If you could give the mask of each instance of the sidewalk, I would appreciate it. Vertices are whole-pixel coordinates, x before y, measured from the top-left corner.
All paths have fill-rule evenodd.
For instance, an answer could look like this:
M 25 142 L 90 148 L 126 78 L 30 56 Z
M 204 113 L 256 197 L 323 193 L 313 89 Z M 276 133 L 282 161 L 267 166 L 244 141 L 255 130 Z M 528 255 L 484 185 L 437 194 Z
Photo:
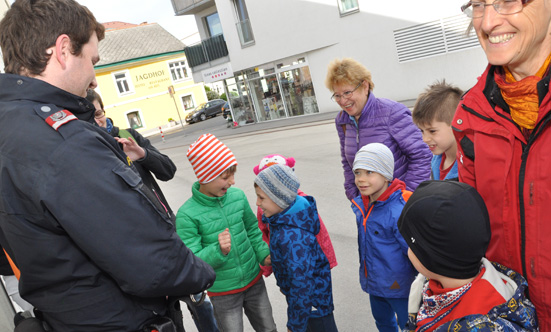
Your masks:
M 226 121 L 221 117 L 210 119 L 206 122 L 202 122 L 192 125 L 185 125 L 183 130 L 181 125 L 162 130 L 165 137 L 165 142 L 161 143 L 161 134 L 158 132 L 147 136 L 151 141 L 155 145 L 160 143 L 157 147 L 165 149 L 192 143 L 198 136 L 204 133 L 210 133 L 219 138 L 230 137 L 249 136 L 253 133 L 267 133 L 296 128 L 297 127 L 307 127 L 324 123 L 333 123 L 336 116 L 339 111 L 335 111 L 294 117 L 263 122 L 250 124 L 242 126 L 226 128 Z
M 179 133 L 183 136 L 193 136 L 189 143 L 193 142 L 200 134 L 208 132 L 220 138 L 231 136 L 238 137 L 242 135 L 247 136 L 254 132 L 262 133 L 266 133 L 296 128 L 301 126 L 308 127 L 314 125 L 318 125 L 322 123 L 332 123 L 340 110 L 319 113 L 274 120 L 256 123 L 230 128 L 226 128 L 225 121 L 222 117 L 218 117 L 208 120 L 210 125 L 208 128 L 201 126 L 202 122 L 192 125 L 184 124 L 184 130 L 180 124 L 173 127 L 163 128 L 163 133 L 165 137 Z M 153 132 L 143 134 L 151 140 L 156 142 L 161 140 L 161 135 L 159 131 Z M 415 100 L 405 100 L 400 102 L 412 110 Z M 212 121 L 216 121 L 217 125 L 212 126 Z M 164 148 L 170 147 L 165 144 Z M 183 129 L 183 134 L 180 133 Z M 180 139 L 180 144 L 183 142 Z

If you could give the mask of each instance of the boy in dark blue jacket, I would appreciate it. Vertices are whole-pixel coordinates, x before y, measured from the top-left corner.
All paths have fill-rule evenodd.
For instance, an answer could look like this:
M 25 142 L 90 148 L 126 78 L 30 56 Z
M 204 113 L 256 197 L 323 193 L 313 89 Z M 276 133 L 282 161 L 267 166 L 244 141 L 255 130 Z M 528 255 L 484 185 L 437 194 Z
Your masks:
M 310 196 L 302 197 L 296 195 L 300 184 L 298 179 L 289 167 L 277 164 L 265 169 L 259 173 L 255 180 L 255 189 L 257 197 L 256 205 L 263 210 L 262 222 L 269 224 L 271 233 L 269 245 L 273 271 L 281 291 L 286 297 L 288 305 L 288 330 L 294 332 L 314 331 L 319 332 L 332 332 L 337 330 L 333 315 L 333 305 L 331 275 L 329 263 L 316 238 L 320 228 L 320 223 L 314 198 Z
M 364 146 L 356 153 L 353 168 L 356 184 L 361 194 L 352 201 L 352 209 L 356 215 L 358 231 L 358 242 L 360 261 L 359 275 L 361 287 L 369 296 L 372 313 L 379 331 L 384 332 L 396 332 L 404 328 L 408 318 L 407 306 L 410 287 L 417 273 L 408 258 L 407 253 L 408 247 L 398 230 L 397 221 L 405 204 L 412 192 L 407 191 L 404 182 L 398 179 L 393 180 L 394 166 L 394 159 L 391 150 L 382 143 L 372 143 Z

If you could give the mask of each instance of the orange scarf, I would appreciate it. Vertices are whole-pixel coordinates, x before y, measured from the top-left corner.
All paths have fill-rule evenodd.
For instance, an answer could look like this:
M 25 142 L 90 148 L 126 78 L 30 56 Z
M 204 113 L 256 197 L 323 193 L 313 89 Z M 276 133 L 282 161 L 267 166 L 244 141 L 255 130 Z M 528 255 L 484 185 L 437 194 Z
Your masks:
M 496 75 L 495 80 L 505 101 L 509 106 L 512 118 L 520 127 L 532 130 L 535 126 L 538 118 L 539 104 L 537 89 L 537 84 L 545 74 L 551 61 L 551 53 L 542 66 L 534 76 L 529 76 L 517 82 L 507 67 L 503 67 L 505 75 Z

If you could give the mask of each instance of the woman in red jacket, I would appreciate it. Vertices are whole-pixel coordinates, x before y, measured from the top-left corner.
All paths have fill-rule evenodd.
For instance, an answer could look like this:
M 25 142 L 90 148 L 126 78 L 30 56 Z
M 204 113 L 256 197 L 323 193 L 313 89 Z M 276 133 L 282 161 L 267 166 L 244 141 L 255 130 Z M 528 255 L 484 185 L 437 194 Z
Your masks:
M 461 9 L 472 17 L 472 24 L 489 62 L 488 66 L 476 85 L 463 97 L 452 123 L 458 144 L 458 171 L 460 180 L 475 187 L 484 199 L 489 211 L 492 235 L 486 257 L 522 273 L 528 282 L 529 297 L 536 306 L 541 331 L 551 331 L 551 236 L 551 142 L 551 95 L 549 91 L 549 65 L 551 58 L 551 0 L 499 0 L 492 3 L 470 1 Z

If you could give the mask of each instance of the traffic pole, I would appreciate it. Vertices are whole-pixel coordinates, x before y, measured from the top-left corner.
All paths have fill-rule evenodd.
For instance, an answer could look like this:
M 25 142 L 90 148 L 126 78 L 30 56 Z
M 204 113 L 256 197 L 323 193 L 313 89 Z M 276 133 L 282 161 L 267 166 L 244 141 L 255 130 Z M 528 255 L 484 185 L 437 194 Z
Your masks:
M 159 126 L 160 134 L 161 132 L 162 141 L 165 142 L 164 134 L 162 130 L 162 128 L 163 127 Z

